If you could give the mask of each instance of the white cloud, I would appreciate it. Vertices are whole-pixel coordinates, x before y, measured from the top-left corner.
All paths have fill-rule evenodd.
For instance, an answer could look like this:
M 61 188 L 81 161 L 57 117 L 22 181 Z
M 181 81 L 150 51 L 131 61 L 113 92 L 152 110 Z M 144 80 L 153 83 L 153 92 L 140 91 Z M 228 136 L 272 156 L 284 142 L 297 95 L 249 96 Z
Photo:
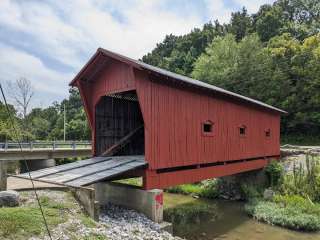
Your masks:
M 208 7 L 208 12 L 213 20 L 214 20 L 218 19 L 220 23 L 226 23 L 230 20 L 231 14 L 231 12 L 234 10 L 230 7 L 227 7 L 224 1 L 222 0 L 205 0 L 205 2 Z
M 239 4 L 242 7 L 246 7 L 246 8 L 250 14 L 255 13 L 259 10 L 260 6 L 266 4 L 271 4 L 276 0 L 253 0 L 255 1 L 249 0 L 235 0 L 235 2 Z
M 35 89 L 35 93 L 42 93 L 43 95 L 52 96 L 66 95 L 68 91 L 68 83 L 72 77 L 73 74 L 63 74 L 53 70 L 46 67 L 40 59 L 34 56 L 22 51 L 17 50 L 9 46 L 4 45 L 0 43 L 0 55 L 1 77 L 1 81 L 3 84 L 7 81 L 14 81 L 21 77 L 25 77 L 30 80 Z M 51 103 L 54 99 L 47 98 L 40 100 L 34 102 L 35 105 L 39 105 L 40 101 L 41 102 L 46 105 Z

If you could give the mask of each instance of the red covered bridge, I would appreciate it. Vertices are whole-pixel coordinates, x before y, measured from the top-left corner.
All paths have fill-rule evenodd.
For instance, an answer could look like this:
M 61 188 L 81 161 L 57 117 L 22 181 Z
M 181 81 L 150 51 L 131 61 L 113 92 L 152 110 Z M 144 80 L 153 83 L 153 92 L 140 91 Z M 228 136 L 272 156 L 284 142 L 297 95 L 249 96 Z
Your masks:
M 93 149 L 93 156 L 110 155 L 124 156 L 131 155 L 144 155 L 148 164 L 145 169 L 132 171 L 131 175 L 143 176 L 144 189 L 163 188 L 174 185 L 194 182 L 210 178 L 219 177 L 261 168 L 265 166 L 271 158 L 277 158 L 280 154 L 280 116 L 284 111 L 266 104 L 202 82 L 161 69 L 127 57 L 99 48 L 94 55 L 69 85 L 78 87 L 81 95 L 92 131 Z

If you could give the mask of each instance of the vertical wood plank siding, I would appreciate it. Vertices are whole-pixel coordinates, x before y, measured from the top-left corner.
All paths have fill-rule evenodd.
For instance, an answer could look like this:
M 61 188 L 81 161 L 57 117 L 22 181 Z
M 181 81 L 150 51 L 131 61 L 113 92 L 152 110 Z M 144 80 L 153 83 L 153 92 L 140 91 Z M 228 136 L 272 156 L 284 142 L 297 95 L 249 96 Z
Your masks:
M 280 154 L 279 146 L 280 122 L 280 115 L 252 107 L 248 105 L 224 100 L 215 97 L 177 88 L 162 84 L 150 81 L 147 75 L 139 71 L 135 71 L 137 93 L 144 118 L 145 125 L 147 129 L 145 133 L 146 141 L 146 158 L 149 162 L 149 169 L 153 170 L 158 169 L 192 165 L 206 163 L 231 161 L 243 159 L 276 156 Z M 213 123 L 213 136 L 204 136 L 202 132 L 202 123 L 209 120 Z M 239 132 L 240 126 L 246 126 L 246 132 L 245 136 L 241 136 Z M 271 132 L 271 137 L 266 137 L 265 132 L 269 128 Z

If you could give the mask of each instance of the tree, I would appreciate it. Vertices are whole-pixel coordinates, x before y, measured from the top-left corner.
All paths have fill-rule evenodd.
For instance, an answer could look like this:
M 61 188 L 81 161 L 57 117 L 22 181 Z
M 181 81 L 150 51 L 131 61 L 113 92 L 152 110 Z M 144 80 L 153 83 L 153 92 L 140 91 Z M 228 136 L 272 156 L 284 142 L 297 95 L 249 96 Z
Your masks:
M 231 13 L 231 20 L 229 28 L 229 32 L 236 36 L 235 37 L 236 41 L 239 41 L 246 36 L 249 32 L 252 26 L 252 21 L 251 17 L 247 14 L 247 12 L 246 8 L 243 7 L 242 11 Z
M 277 6 L 272 7 L 269 5 L 265 5 L 265 6 L 261 8 L 256 18 L 255 23 L 255 28 L 262 41 L 267 41 L 271 38 L 281 33 L 281 29 L 284 25 L 284 24 L 282 16 L 283 13 L 281 8 Z
M 9 92 L 11 96 L 16 104 L 18 109 L 21 109 L 23 119 L 25 120 L 27 115 L 30 102 L 34 94 L 34 91 L 30 81 L 26 78 L 22 77 L 18 79 L 13 83 L 8 81 L 8 86 Z

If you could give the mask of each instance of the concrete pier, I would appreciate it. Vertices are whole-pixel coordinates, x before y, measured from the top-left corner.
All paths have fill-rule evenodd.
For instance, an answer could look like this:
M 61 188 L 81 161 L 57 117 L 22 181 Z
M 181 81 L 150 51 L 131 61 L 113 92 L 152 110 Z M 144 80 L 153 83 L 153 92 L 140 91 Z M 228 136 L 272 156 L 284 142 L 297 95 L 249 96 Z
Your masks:
M 0 191 L 4 191 L 7 190 L 7 162 L 5 161 L 1 161 L 0 159 Z
M 150 219 L 155 222 L 160 223 L 163 221 L 163 191 L 158 189 L 149 190 L 147 191 L 140 188 L 124 184 L 104 182 L 101 182 L 94 185 L 96 198 L 100 205 L 104 205 L 108 203 L 111 203 L 133 209 L 146 215 Z

